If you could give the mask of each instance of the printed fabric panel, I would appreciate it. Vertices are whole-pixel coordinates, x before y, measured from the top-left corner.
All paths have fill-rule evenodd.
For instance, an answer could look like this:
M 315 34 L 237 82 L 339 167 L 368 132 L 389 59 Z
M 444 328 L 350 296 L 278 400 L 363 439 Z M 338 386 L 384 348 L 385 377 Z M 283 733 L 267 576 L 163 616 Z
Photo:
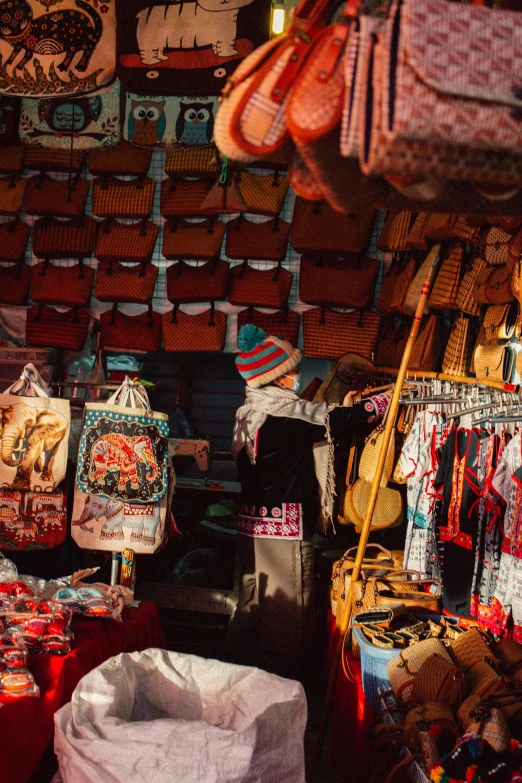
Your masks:
M 123 127 L 123 136 L 125 140 L 139 146 L 169 147 L 169 145 L 180 144 L 191 146 L 201 146 L 214 141 L 214 121 L 219 105 L 216 97 L 182 97 L 142 95 L 127 92 L 125 102 L 125 111 Z

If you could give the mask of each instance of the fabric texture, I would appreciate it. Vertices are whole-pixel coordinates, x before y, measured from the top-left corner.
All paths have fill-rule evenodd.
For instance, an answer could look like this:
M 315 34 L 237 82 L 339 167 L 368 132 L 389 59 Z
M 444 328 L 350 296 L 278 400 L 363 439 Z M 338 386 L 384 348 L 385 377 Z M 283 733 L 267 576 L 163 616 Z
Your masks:
M 65 312 L 60 312 L 46 306 L 35 305 L 28 308 L 26 327 L 26 344 L 35 346 L 59 348 L 76 351 L 83 350 L 87 337 L 89 325 L 89 316 L 84 310 L 69 310 Z
M 46 175 L 37 175 L 27 180 L 27 186 L 25 196 L 24 209 L 27 214 L 55 217 L 78 217 L 84 214 L 88 195 L 90 190 L 90 182 L 84 179 L 75 177 L 69 182 L 65 180 L 56 180 Z
M 114 177 L 97 177 L 93 184 L 93 192 L 92 211 L 94 215 L 101 217 L 118 218 L 147 218 L 151 216 L 156 183 L 154 179 L 147 177 L 142 177 L 129 181 L 118 180 Z
M 238 336 L 238 344 L 240 351 L 235 361 L 237 370 L 251 388 L 256 388 L 270 383 L 282 375 L 291 371 L 298 365 L 302 357 L 301 351 L 289 343 L 274 337 L 269 337 L 259 328 L 247 325 Z
M 121 223 L 116 220 L 109 218 L 99 224 L 94 255 L 100 261 L 109 262 L 134 262 L 147 263 L 151 262 L 156 242 L 159 232 L 159 227 L 147 219 L 133 224 Z
M 212 308 L 201 313 L 193 315 L 180 311 L 176 306 L 173 312 L 165 312 L 162 317 L 162 336 L 165 350 L 170 352 L 207 351 L 218 352 L 224 350 L 226 338 L 227 324 L 227 314 Z
M 279 265 L 271 269 L 255 269 L 246 262 L 232 267 L 230 274 L 230 289 L 228 297 L 231 304 L 242 306 L 257 306 L 278 309 L 287 306 L 293 280 L 293 275 L 290 271 Z
M 347 314 L 318 308 L 306 311 L 303 316 L 304 355 L 311 358 L 337 359 L 346 353 L 356 353 L 369 359 L 373 360 L 380 332 L 381 318 L 378 314 L 368 311 L 354 311 Z
M 68 220 L 61 220 L 48 216 L 35 221 L 32 240 L 32 251 L 38 258 L 51 259 L 92 258 L 98 225 L 93 218 L 85 216 Z
M 30 295 L 33 302 L 40 304 L 47 304 L 61 305 L 65 307 L 88 307 L 90 303 L 95 274 L 95 270 L 80 263 L 65 267 L 49 263 L 45 261 L 31 267 L 31 280 Z
M 179 219 L 168 220 L 164 226 L 163 235 L 162 254 L 169 260 L 205 260 L 217 258 L 221 251 L 226 228 L 226 224 L 218 219 L 207 218 L 196 222 Z M 227 243 L 227 255 L 232 257 L 228 250 Z
M 97 272 L 95 295 L 98 300 L 102 301 L 143 304 L 151 304 L 158 275 L 158 268 L 152 264 L 141 264 L 129 266 L 116 262 L 100 262 Z
M 120 311 L 109 310 L 101 314 L 100 319 L 101 340 L 104 350 L 110 350 L 114 352 L 154 352 L 160 349 L 162 339 L 161 330 L 161 315 L 150 310 L 138 315 L 128 315 Z
M 125 97 L 125 109 L 123 125 L 123 138 L 134 145 L 147 147 L 160 148 L 176 144 L 195 145 L 210 143 L 214 140 L 214 121 L 219 105 L 216 97 L 180 97 L 168 95 L 158 96 L 144 95 L 128 92 Z

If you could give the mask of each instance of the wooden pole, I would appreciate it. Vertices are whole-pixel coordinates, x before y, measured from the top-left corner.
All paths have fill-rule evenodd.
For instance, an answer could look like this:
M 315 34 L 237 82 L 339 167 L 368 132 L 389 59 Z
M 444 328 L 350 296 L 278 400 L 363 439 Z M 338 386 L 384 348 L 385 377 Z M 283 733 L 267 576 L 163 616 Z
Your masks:
M 339 638 L 336 646 L 333 664 L 329 674 L 328 685 L 322 713 L 313 766 L 315 770 L 319 769 L 339 665 L 343 651 L 344 639 L 349 623 L 352 611 L 352 592 L 351 587 L 359 578 L 362 564 L 368 539 L 384 466 L 404 384 L 410 358 L 420 327 L 424 310 L 435 274 L 435 269 L 439 259 L 437 255 L 434 259 L 422 289 L 413 322 L 397 376 L 384 431 L 375 474 L 362 527 L 355 561 L 352 572 L 350 585 L 339 631 Z

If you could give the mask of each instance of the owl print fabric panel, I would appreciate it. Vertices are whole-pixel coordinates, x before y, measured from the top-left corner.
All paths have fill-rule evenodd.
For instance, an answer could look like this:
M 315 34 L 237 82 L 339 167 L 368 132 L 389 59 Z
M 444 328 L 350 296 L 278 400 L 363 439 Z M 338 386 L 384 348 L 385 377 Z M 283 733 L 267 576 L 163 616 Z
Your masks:
M 126 140 L 138 146 L 157 146 L 166 147 L 177 144 L 192 146 L 201 146 L 213 141 L 215 117 L 219 104 L 216 97 L 186 97 L 142 96 L 127 92 L 123 135 Z
M 117 16 L 117 72 L 125 89 L 141 94 L 167 95 L 174 96 L 219 95 L 228 78 L 243 58 L 269 38 L 271 0 L 190 0 L 180 3 L 167 0 L 116 0 Z
M 74 150 L 88 150 L 117 144 L 121 136 L 120 111 L 120 83 L 116 81 L 110 87 L 95 94 L 82 96 L 77 98 L 63 97 L 35 99 L 24 97 L 20 116 L 19 133 L 21 141 L 42 147 L 70 149 L 72 144 Z
M 116 36 L 115 0 L 0 0 L 0 92 L 12 94 L 39 97 L 50 97 L 89 93 L 114 81 Z

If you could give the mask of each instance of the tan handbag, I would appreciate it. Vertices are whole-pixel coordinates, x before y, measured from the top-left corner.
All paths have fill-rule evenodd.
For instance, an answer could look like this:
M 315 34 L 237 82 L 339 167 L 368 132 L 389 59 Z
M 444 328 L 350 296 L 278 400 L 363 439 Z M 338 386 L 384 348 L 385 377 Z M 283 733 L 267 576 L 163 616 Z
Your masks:
M 346 551 L 342 557 L 333 563 L 331 576 L 332 586 L 330 592 L 332 613 L 336 615 L 336 604 L 338 593 L 341 587 L 344 594 L 348 591 L 357 552 L 357 546 Z M 395 569 L 396 565 L 392 552 L 377 544 L 370 544 L 366 547 L 361 570 L 361 578 L 366 579 L 371 575 L 381 575 Z
M 390 310 L 392 313 L 405 314 L 405 300 L 410 286 L 415 276 L 417 268 L 417 264 L 414 258 L 411 257 L 404 260 L 400 266 L 390 303 Z
M 477 694 L 472 694 L 461 705 L 457 713 L 457 717 L 462 733 L 472 732 L 480 736 L 489 743 L 496 752 L 509 749 L 511 737 L 506 720 L 500 709 L 492 706 L 485 702 Z
M 426 773 L 438 762 L 444 749 L 454 745 L 459 734 L 452 708 L 447 704 L 439 702 L 430 701 L 410 710 L 406 716 L 404 724 L 404 741 L 409 752 L 416 755 L 406 757 L 406 761 L 417 758 L 421 763 Z M 420 778 L 425 776 L 420 772 L 415 776 Z M 399 769 L 399 764 L 392 771 Z M 388 780 L 393 776 L 389 775 Z
M 417 214 L 415 219 L 408 235 L 406 244 L 408 249 L 427 251 L 428 249 L 428 245 L 425 230 L 429 222 L 431 212 L 422 211 Z
M 440 244 L 435 244 L 417 272 L 408 289 L 403 305 L 404 314 L 415 316 L 416 312 L 417 306 L 421 296 L 422 290 L 427 278 L 430 269 L 437 261 L 440 255 L 441 248 Z M 422 313 L 425 315 L 429 314 L 429 307 L 427 302 Z
M 371 530 L 382 529 L 398 525 L 402 522 L 403 514 L 403 505 L 401 493 L 397 490 L 385 486 L 379 488 L 371 524 Z M 353 486 L 346 492 L 344 509 L 345 517 L 355 524 L 356 534 L 361 532 L 372 488 L 372 484 L 362 479 L 358 479 Z
M 499 342 L 483 344 L 477 346 L 474 353 L 474 368 L 477 379 L 484 380 L 489 380 L 502 383 L 511 383 L 516 364 L 516 351 L 512 345 Z
M 322 308 L 315 308 L 304 312 L 303 321 L 304 355 L 311 358 L 336 359 L 347 353 L 356 353 L 371 360 L 376 348 L 380 330 L 380 316 L 370 311 L 355 311 L 348 313 L 340 313 Z
M 448 213 L 437 213 L 431 213 L 424 230 L 424 234 L 426 238 L 434 240 L 448 239 L 453 236 L 453 232 L 457 217 L 456 215 Z
M 455 223 L 452 234 L 456 238 L 469 242 L 475 243 L 479 240 L 481 233 L 481 228 L 482 222 L 478 225 L 473 225 L 468 221 L 472 218 L 466 219 L 464 215 L 459 215 Z
M 452 329 L 444 355 L 442 366 L 442 372 L 446 374 L 458 376 L 466 376 L 468 371 L 470 358 L 470 338 L 469 319 L 460 315 L 456 320 Z
M 431 656 L 423 663 L 413 683 L 412 696 L 414 702 L 421 705 L 427 702 L 442 702 L 454 708 L 461 704 L 466 688 L 464 674 L 460 668 L 435 654 Z
M 384 578 L 377 578 L 375 582 L 376 605 L 381 606 L 393 606 L 400 604 L 410 607 L 418 611 L 439 612 L 442 595 L 442 587 L 439 579 L 424 579 L 416 581 L 409 581 L 406 586 L 395 584 L 388 579 Z M 437 590 L 437 594 L 421 589 L 428 585 L 433 585 Z
M 457 297 L 462 273 L 464 253 L 463 247 L 460 244 L 453 247 L 441 265 L 434 284 L 431 291 L 428 302 L 430 307 L 434 309 L 445 310 L 457 309 Z
M 445 646 L 440 640 L 432 638 L 419 642 L 400 652 L 398 656 L 390 660 L 387 665 L 387 672 L 390 683 L 396 698 L 399 703 L 413 706 L 413 687 L 414 681 L 426 660 L 435 655 L 453 665 L 451 658 Z
M 483 660 L 473 665 L 465 674 L 468 691 L 472 694 L 476 694 L 482 699 L 500 692 L 507 690 L 512 681 L 504 675 L 500 675 L 488 660 Z
M 359 477 L 370 483 L 373 481 L 384 435 L 384 425 L 379 425 L 373 431 L 366 440 L 365 445 L 360 458 L 358 473 Z M 382 487 L 386 486 L 391 477 L 393 471 L 395 455 L 395 434 L 393 429 L 392 431 L 390 441 L 386 458 L 383 469 L 380 485 Z
M 486 312 L 483 323 L 484 329 L 484 342 L 487 344 L 494 343 L 497 341 L 508 340 L 514 335 L 519 316 L 519 303 L 517 301 L 506 305 L 497 305 L 489 307 Z
M 519 288 L 520 262 L 511 263 L 499 266 L 487 266 L 480 271 L 476 276 L 473 290 L 473 297 L 478 304 L 506 304 L 513 301 L 518 295 Z
M 511 637 L 507 637 L 500 640 L 495 647 L 495 652 L 500 660 L 501 668 L 506 675 L 511 676 L 522 668 L 522 645 L 516 642 Z
M 422 324 L 415 342 L 410 356 L 409 369 L 428 372 L 437 370 L 439 365 L 441 350 L 440 327 L 440 319 L 438 315 L 432 314 Z
M 480 303 L 475 299 L 474 294 L 475 286 L 477 278 L 483 271 L 486 267 L 486 263 L 480 256 L 476 256 L 466 270 L 459 287 L 456 303 L 459 310 L 467 314 L 475 316 L 480 314 Z
M 500 662 L 488 644 L 484 636 L 479 630 L 472 628 L 459 636 L 453 643 L 451 649 L 451 654 L 456 664 L 465 672 L 477 663 L 483 661 L 487 661 L 497 668 Z
M 389 213 L 387 220 L 391 222 L 389 226 L 384 225 L 379 238 L 378 249 L 387 252 L 400 252 L 408 249 L 408 239 L 413 218 L 413 213 L 409 211 L 402 211 L 398 213 Z
M 509 259 L 508 253 L 508 249 L 512 239 L 512 235 L 497 225 L 487 229 L 482 239 L 482 254 L 485 261 L 491 265 L 502 265 L 507 263 Z

